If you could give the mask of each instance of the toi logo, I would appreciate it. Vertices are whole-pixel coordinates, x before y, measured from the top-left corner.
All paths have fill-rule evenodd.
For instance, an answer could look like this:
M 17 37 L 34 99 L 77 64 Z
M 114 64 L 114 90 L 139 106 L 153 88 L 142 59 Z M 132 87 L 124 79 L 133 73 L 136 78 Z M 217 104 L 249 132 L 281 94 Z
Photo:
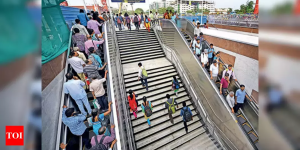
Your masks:
M 6 145 L 9 146 L 20 146 L 24 145 L 24 127 L 22 126 L 6 126 Z

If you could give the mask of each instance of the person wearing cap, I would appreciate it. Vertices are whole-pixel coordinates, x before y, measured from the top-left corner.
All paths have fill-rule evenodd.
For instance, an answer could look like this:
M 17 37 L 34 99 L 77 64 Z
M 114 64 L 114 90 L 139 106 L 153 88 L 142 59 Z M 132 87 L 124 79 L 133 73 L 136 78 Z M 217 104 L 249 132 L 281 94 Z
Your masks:
M 97 76 L 92 77 L 92 82 L 90 84 L 89 88 L 92 93 L 92 94 L 95 100 L 96 98 L 98 102 L 98 103 L 100 106 L 100 110 L 107 110 L 108 108 L 108 102 L 105 96 L 105 90 L 103 86 L 103 84 L 106 80 L 107 74 L 108 71 L 106 69 L 105 73 L 104 78 L 100 79 L 97 79 Z
M 66 94 L 70 94 L 70 96 L 74 99 L 80 110 L 83 115 L 87 115 L 86 111 L 85 110 L 83 104 L 87 109 L 89 114 L 91 114 L 91 107 L 88 101 L 87 95 L 84 88 L 83 88 L 85 85 L 85 83 L 77 78 L 77 77 L 72 74 L 74 73 L 68 73 L 67 72 L 66 77 L 68 81 L 64 83 L 63 87 L 64 89 L 64 93 Z
M 218 51 L 214 57 L 213 60 L 216 60 L 218 64 L 220 61 L 220 51 Z
M 216 60 L 214 60 L 212 65 L 210 65 L 210 74 L 211 78 L 215 83 L 217 80 L 219 69 L 218 68 L 218 64 Z
M 229 82 L 228 83 L 229 74 L 225 74 L 225 78 L 222 78 L 220 84 L 220 94 L 223 94 L 224 97 L 226 97 L 226 93 L 228 88 Z
M 239 109 L 240 108 L 244 109 L 243 108 L 244 101 L 246 97 L 246 95 L 245 86 L 241 84 L 240 87 L 241 88 L 237 90 L 235 96 L 235 101 L 234 112 L 237 113 Z
M 89 130 L 84 123 L 84 121 L 86 118 L 87 117 L 83 114 L 76 114 L 74 108 L 66 108 L 68 107 L 64 105 L 63 107 L 62 116 L 62 121 L 70 130 L 72 134 L 76 136 L 77 137 L 71 138 L 71 140 L 67 143 L 69 144 L 63 144 L 62 142 L 61 146 L 64 145 L 64 146 L 67 150 L 71 150 L 75 149 L 75 146 L 78 141 L 81 135 L 82 139 L 82 143 L 86 146 L 84 147 L 88 149 L 91 148 L 91 145 L 89 141 Z
M 73 51 L 74 49 L 74 52 L 77 52 L 78 54 L 78 58 L 83 59 L 81 60 L 86 61 L 86 58 L 83 52 L 80 51 L 79 47 L 74 47 Z
M 208 68 L 209 65 L 208 60 L 208 52 L 206 48 L 204 51 L 204 53 L 201 53 L 201 61 L 202 67 Z
M 213 45 L 211 42 L 210 47 L 208 50 L 208 56 L 209 64 L 211 65 L 213 61 L 213 54 L 215 54 L 215 51 L 213 47 Z
M 202 46 L 200 43 L 200 39 L 198 37 L 197 40 L 195 41 L 198 41 L 194 44 L 193 48 L 194 46 L 194 54 L 197 55 L 198 58 L 200 59 L 201 52 Z

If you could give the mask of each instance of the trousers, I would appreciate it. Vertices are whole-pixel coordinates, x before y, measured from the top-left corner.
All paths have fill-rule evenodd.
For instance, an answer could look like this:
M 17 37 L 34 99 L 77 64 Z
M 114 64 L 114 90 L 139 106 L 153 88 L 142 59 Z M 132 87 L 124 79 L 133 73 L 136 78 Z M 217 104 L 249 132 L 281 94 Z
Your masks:
M 76 100 L 75 101 L 79 108 L 79 109 L 83 115 L 87 115 L 87 113 L 84 108 L 84 104 L 87 109 L 89 114 L 91 114 L 92 111 L 91 108 L 90 104 L 89 104 L 87 96 L 84 97 L 84 98 Z

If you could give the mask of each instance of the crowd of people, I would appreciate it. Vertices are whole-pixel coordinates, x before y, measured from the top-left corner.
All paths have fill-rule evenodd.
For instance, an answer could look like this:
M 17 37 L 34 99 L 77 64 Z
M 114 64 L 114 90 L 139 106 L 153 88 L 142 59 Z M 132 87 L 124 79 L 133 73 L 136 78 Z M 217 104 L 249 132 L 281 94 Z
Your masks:
M 120 31 L 125 29 L 126 26 L 128 30 L 131 30 L 131 26 L 134 25 L 136 30 L 140 30 L 138 29 L 145 27 L 150 33 L 150 27 L 153 25 L 158 24 L 158 20 L 159 14 L 156 12 L 154 15 L 152 11 L 151 10 L 149 16 L 145 14 L 142 11 L 140 14 L 134 13 L 134 15 L 133 16 L 129 16 L 128 13 L 125 13 L 123 17 L 122 13 L 117 14 L 113 14 L 114 17 L 113 18 L 116 28 L 120 29 L 118 30 Z
M 147 98 L 145 95 L 142 99 L 142 103 L 140 104 L 144 117 L 147 121 L 149 127 L 151 127 L 150 116 L 152 115 L 153 105 Z M 174 124 L 172 114 L 176 113 L 176 109 L 175 105 L 176 105 L 178 109 L 178 104 L 175 97 L 172 98 L 169 94 L 166 94 L 166 98 L 165 107 L 168 111 L 169 118 L 171 123 Z M 128 98 L 129 105 L 130 109 L 130 112 L 132 112 L 136 120 L 137 118 L 138 108 L 139 104 L 137 100 L 138 95 L 136 94 L 131 89 L 127 92 L 129 93 Z M 188 106 L 187 107 L 185 102 L 183 102 L 183 107 L 181 110 L 180 114 L 183 118 L 183 123 L 187 134 L 188 132 L 187 122 L 193 120 L 192 116 L 193 116 L 191 111 L 189 107 Z M 138 73 L 138 81 L 140 80 L 143 87 L 148 91 L 148 81 L 147 83 L 148 74 L 145 68 L 146 67 L 141 64 L 143 63 L 138 63 L 138 68 L 139 66 Z M 171 84 L 172 89 L 177 97 L 178 97 L 178 92 L 180 88 L 180 85 L 178 79 L 174 75 Z
M 220 65 L 221 62 L 220 57 L 220 51 L 215 51 L 213 43 L 209 44 L 209 48 L 205 48 L 203 44 L 205 40 L 203 33 L 201 32 L 200 23 L 198 22 L 196 27 L 194 29 L 194 39 L 191 41 L 190 46 L 191 49 L 204 69 L 209 72 L 210 78 L 219 88 L 219 92 L 227 101 L 228 105 L 231 109 L 233 114 L 234 113 L 238 113 L 239 108 L 243 109 L 243 105 L 246 97 L 250 99 L 247 95 L 245 89 L 245 85 L 240 84 L 240 89 L 238 89 L 234 94 L 234 91 L 228 91 L 228 87 L 230 86 L 234 86 L 234 81 L 237 81 L 232 64 L 228 64 L 228 68 L 222 71 L 222 69 Z
M 100 16 L 98 12 L 91 12 L 86 14 L 81 9 L 72 28 L 73 35 L 72 36 L 72 42 L 74 46 L 72 46 L 67 62 L 71 65 L 72 70 L 66 74 L 67 82 L 64 83 L 63 88 L 65 94 L 69 94 L 80 110 L 76 112 L 74 108 L 69 108 L 64 105 L 62 115 L 62 121 L 69 129 L 72 134 L 71 139 L 65 143 L 61 143 L 60 148 L 69 150 L 78 149 L 80 136 L 82 137 L 82 142 L 86 149 L 94 149 L 100 147 L 107 149 L 111 149 L 116 141 L 115 136 L 114 125 L 110 124 L 110 120 L 109 116 L 111 111 L 111 104 L 113 103 L 108 101 L 105 95 L 106 92 L 103 85 L 106 80 L 108 71 L 106 69 L 107 62 L 103 62 L 104 51 L 103 46 L 105 33 L 102 30 L 103 23 L 110 20 L 109 12 L 104 12 Z M 91 92 L 94 100 L 91 102 L 95 109 L 92 109 L 88 99 L 87 92 Z M 90 140 L 89 135 L 89 127 L 92 128 L 95 135 Z M 88 125 L 84 124 L 88 121 Z

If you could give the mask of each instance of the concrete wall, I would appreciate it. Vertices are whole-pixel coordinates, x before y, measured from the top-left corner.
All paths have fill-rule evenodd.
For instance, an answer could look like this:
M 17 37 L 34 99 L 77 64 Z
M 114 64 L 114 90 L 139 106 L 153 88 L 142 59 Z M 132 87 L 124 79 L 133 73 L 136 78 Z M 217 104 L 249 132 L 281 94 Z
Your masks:
M 258 28 L 247 28 L 243 27 L 233 26 L 220 25 L 216 24 L 212 25 L 213 24 L 208 24 L 208 26 L 214 28 L 214 27 L 224 29 L 239 31 L 254 33 L 258 33 Z

